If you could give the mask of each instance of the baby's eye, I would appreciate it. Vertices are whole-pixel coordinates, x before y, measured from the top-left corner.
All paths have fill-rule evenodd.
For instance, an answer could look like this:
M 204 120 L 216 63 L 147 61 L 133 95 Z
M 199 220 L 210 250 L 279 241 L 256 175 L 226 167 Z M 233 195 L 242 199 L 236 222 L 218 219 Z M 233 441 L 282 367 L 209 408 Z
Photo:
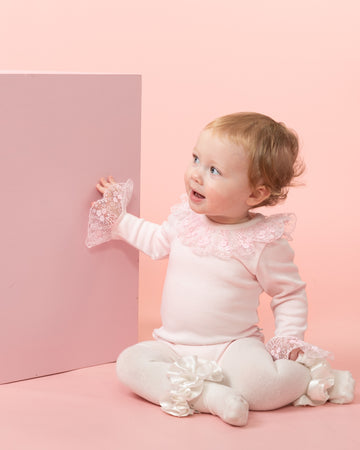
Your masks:
M 196 165 L 199 161 L 199 160 L 198 156 L 194 154 L 193 157 L 193 161 Z
M 216 168 L 212 166 L 210 169 L 211 174 L 217 175 L 221 175 L 221 174 Z

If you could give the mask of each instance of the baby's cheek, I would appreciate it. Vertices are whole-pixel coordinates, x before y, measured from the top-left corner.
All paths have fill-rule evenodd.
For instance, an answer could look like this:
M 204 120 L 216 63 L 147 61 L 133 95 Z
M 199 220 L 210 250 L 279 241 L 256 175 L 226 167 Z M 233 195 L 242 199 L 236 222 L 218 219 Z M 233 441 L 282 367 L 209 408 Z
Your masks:
M 187 169 L 184 174 L 184 178 L 185 188 L 187 188 L 189 184 L 189 169 Z
M 216 180 L 211 180 L 213 181 L 209 184 L 209 188 L 207 190 L 208 196 L 212 197 L 214 201 L 221 202 L 228 201 L 228 197 L 226 186 L 222 183 L 216 182 Z

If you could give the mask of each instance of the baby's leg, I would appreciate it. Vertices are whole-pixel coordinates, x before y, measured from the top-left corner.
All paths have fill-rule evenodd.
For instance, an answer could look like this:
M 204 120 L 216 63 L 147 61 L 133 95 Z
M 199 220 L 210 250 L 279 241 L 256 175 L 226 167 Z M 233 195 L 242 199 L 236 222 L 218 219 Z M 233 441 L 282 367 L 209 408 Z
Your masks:
M 250 409 L 255 410 L 269 410 L 276 409 L 291 403 L 305 393 L 311 378 L 309 370 L 301 364 L 287 360 L 279 360 L 274 362 L 271 356 L 267 351 L 263 343 L 256 339 L 252 338 L 247 338 L 236 341 L 229 346 L 221 359 L 220 364 L 223 370 L 225 377 L 224 382 L 239 392 L 248 401 Z
M 167 344 L 157 341 L 146 341 L 128 348 L 121 353 L 117 361 L 117 374 L 120 380 L 136 394 L 153 403 L 162 405 L 170 396 L 170 392 L 176 390 L 169 380 L 169 375 L 176 361 L 181 363 L 184 359 L 180 358 Z M 246 425 L 248 412 L 248 404 L 241 396 L 232 389 L 217 382 L 204 381 L 200 393 L 189 401 L 194 409 L 200 412 L 217 415 L 226 422 L 235 425 Z M 163 408 L 167 412 L 174 415 L 188 415 L 186 414 L 175 413 Z M 188 374 L 184 371 L 185 376 L 193 376 L 190 370 Z M 198 372 L 202 372 L 203 367 Z
M 118 356 L 116 368 L 118 377 L 122 383 L 131 389 L 134 393 L 151 402 L 159 405 L 161 401 L 171 389 L 171 385 L 167 375 L 168 370 L 171 365 L 178 357 L 176 353 L 166 344 L 158 341 L 146 341 L 137 344 L 126 349 Z

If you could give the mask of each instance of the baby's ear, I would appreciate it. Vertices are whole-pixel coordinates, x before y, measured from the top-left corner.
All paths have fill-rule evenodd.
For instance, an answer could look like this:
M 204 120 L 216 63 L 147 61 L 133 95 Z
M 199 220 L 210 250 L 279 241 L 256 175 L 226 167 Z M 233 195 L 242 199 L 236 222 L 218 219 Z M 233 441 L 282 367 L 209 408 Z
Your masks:
M 258 185 L 253 191 L 248 198 L 247 202 L 248 206 L 253 207 L 261 203 L 268 198 L 271 194 L 269 188 L 264 185 Z

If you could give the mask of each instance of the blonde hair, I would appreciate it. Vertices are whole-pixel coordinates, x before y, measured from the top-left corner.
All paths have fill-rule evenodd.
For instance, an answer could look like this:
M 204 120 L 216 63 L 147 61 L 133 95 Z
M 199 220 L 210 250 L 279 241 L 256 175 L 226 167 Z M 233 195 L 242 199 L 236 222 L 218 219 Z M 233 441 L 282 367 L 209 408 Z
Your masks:
M 254 188 L 262 184 L 269 189 L 270 196 L 255 207 L 274 205 L 287 197 L 289 187 L 293 185 L 292 181 L 304 172 L 304 163 L 298 159 L 299 148 L 298 139 L 296 133 L 288 128 L 282 123 L 262 114 L 250 112 L 241 112 L 220 117 L 209 123 L 205 128 L 211 130 L 220 137 L 224 137 L 237 145 L 241 145 L 248 154 L 249 160 L 249 169 L 248 174 L 250 185 Z

